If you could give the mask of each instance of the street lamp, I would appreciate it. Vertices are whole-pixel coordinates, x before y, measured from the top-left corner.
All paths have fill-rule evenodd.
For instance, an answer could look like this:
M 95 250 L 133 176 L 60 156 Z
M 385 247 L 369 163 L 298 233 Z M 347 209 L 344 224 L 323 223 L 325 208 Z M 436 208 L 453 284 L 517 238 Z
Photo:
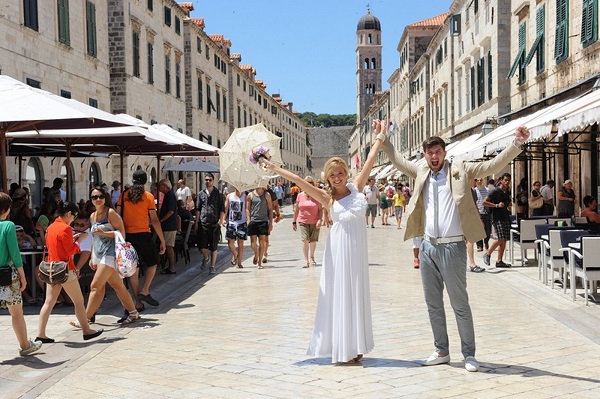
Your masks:
M 486 119 L 483 125 L 482 126 L 482 131 L 481 129 L 482 136 L 486 136 L 486 135 L 494 130 L 493 122 L 496 122 L 495 119 L 491 118 L 486 118 Z

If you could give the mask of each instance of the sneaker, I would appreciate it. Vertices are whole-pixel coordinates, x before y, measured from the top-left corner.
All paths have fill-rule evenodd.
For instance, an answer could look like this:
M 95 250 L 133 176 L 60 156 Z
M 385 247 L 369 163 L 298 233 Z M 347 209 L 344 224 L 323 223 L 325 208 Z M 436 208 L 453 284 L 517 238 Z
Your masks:
M 372 224 L 371 223 L 371 228 L 375 228 L 376 227 Z
M 479 266 L 475 265 L 470 267 L 470 271 L 476 273 L 484 272 L 485 270 L 486 269 Z
M 208 260 L 208 258 L 203 258 L 203 260 L 201 266 L 201 270 L 204 270 L 206 268 Z
M 512 265 L 504 262 L 502 261 L 498 261 L 500 262 L 496 262 L 495 267 L 498 268 L 511 268 Z
M 470 372 L 477 372 L 479 369 L 479 364 L 473 356 L 467 356 L 465 360 L 465 369 Z
M 215 273 L 215 268 L 211 266 L 210 268 L 209 266 L 209 273 L 210 275 L 214 275 Z
M 414 259 L 413 263 L 413 267 L 416 269 L 419 269 L 420 267 L 420 260 L 418 259 Z
M 34 342 L 34 341 L 29 340 L 29 347 L 25 349 L 20 349 L 18 353 L 22 356 L 27 356 L 37 351 L 41 348 L 42 344 L 42 342 L 38 341 Z
M 425 360 L 421 363 L 425 366 L 429 366 L 442 364 L 449 363 L 450 361 L 450 355 L 448 354 L 444 356 L 440 356 L 439 352 L 435 352 L 431 355 Z
M 483 256 L 483 261 L 485 265 L 490 266 L 490 255 L 486 253 Z

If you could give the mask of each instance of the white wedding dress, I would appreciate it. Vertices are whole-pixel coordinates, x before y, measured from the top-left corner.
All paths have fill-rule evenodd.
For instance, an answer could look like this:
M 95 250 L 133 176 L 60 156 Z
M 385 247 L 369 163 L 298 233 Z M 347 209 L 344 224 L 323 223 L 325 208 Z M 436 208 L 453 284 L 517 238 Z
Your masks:
M 320 288 L 314 329 L 307 354 L 319 357 L 332 357 L 332 363 L 346 362 L 362 354 L 368 353 L 374 346 L 372 326 L 368 266 L 368 252 L 365 218 L 367 204 L 364 196 L 353 184 L 349 183 L 350 195 L 334 202 L 330 213 L 333 223 L 329 233 L 324 254 L 320 279 Z

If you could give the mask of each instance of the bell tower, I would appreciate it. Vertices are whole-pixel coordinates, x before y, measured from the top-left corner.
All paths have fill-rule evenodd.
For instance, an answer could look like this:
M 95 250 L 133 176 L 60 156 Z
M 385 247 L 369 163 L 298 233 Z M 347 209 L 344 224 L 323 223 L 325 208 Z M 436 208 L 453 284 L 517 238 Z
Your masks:
M 356 71 L 357 93 L 357 124 L 361 121 L 366 114 L 368 109 L 373 104 L 375 92 L 382 90 L 382 67 L 381 62 L 382 58 L 381 29 L 380 21 L 375 16 L 371 15 L 370 5 L 367 5 L 367 14 L 360 19 L 357 26 Z

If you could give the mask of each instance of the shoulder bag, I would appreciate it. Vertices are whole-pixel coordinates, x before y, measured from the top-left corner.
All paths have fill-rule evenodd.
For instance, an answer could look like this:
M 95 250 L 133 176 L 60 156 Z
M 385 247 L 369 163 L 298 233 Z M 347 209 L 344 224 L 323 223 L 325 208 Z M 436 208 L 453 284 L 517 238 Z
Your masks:
M 130 277 L 135 274 L 138 266 L 139 257 L 135 249 L 131 243 L 127 242 L 119 231 L 115 229 L 114 233 L 115 243 L 115 262 L 117 271 L 122 278 Z
M 47 247 L 45 246 L 43 251 L 42 260 L 39 265 L 39 276 L 41 280 L 48 284 L 54 285 L 55 284 L 62 284 L 67 282 L 69 276 L 68 271 L 68 262 L 64 261 L 46 261 L 46 253 Z
M 531 198 L 528 202 L 529 204 L 529 208 L 534 209 L 538 209 L 542 207 L 544 203 L 543 197 L 540 197 L 532 201 Z

